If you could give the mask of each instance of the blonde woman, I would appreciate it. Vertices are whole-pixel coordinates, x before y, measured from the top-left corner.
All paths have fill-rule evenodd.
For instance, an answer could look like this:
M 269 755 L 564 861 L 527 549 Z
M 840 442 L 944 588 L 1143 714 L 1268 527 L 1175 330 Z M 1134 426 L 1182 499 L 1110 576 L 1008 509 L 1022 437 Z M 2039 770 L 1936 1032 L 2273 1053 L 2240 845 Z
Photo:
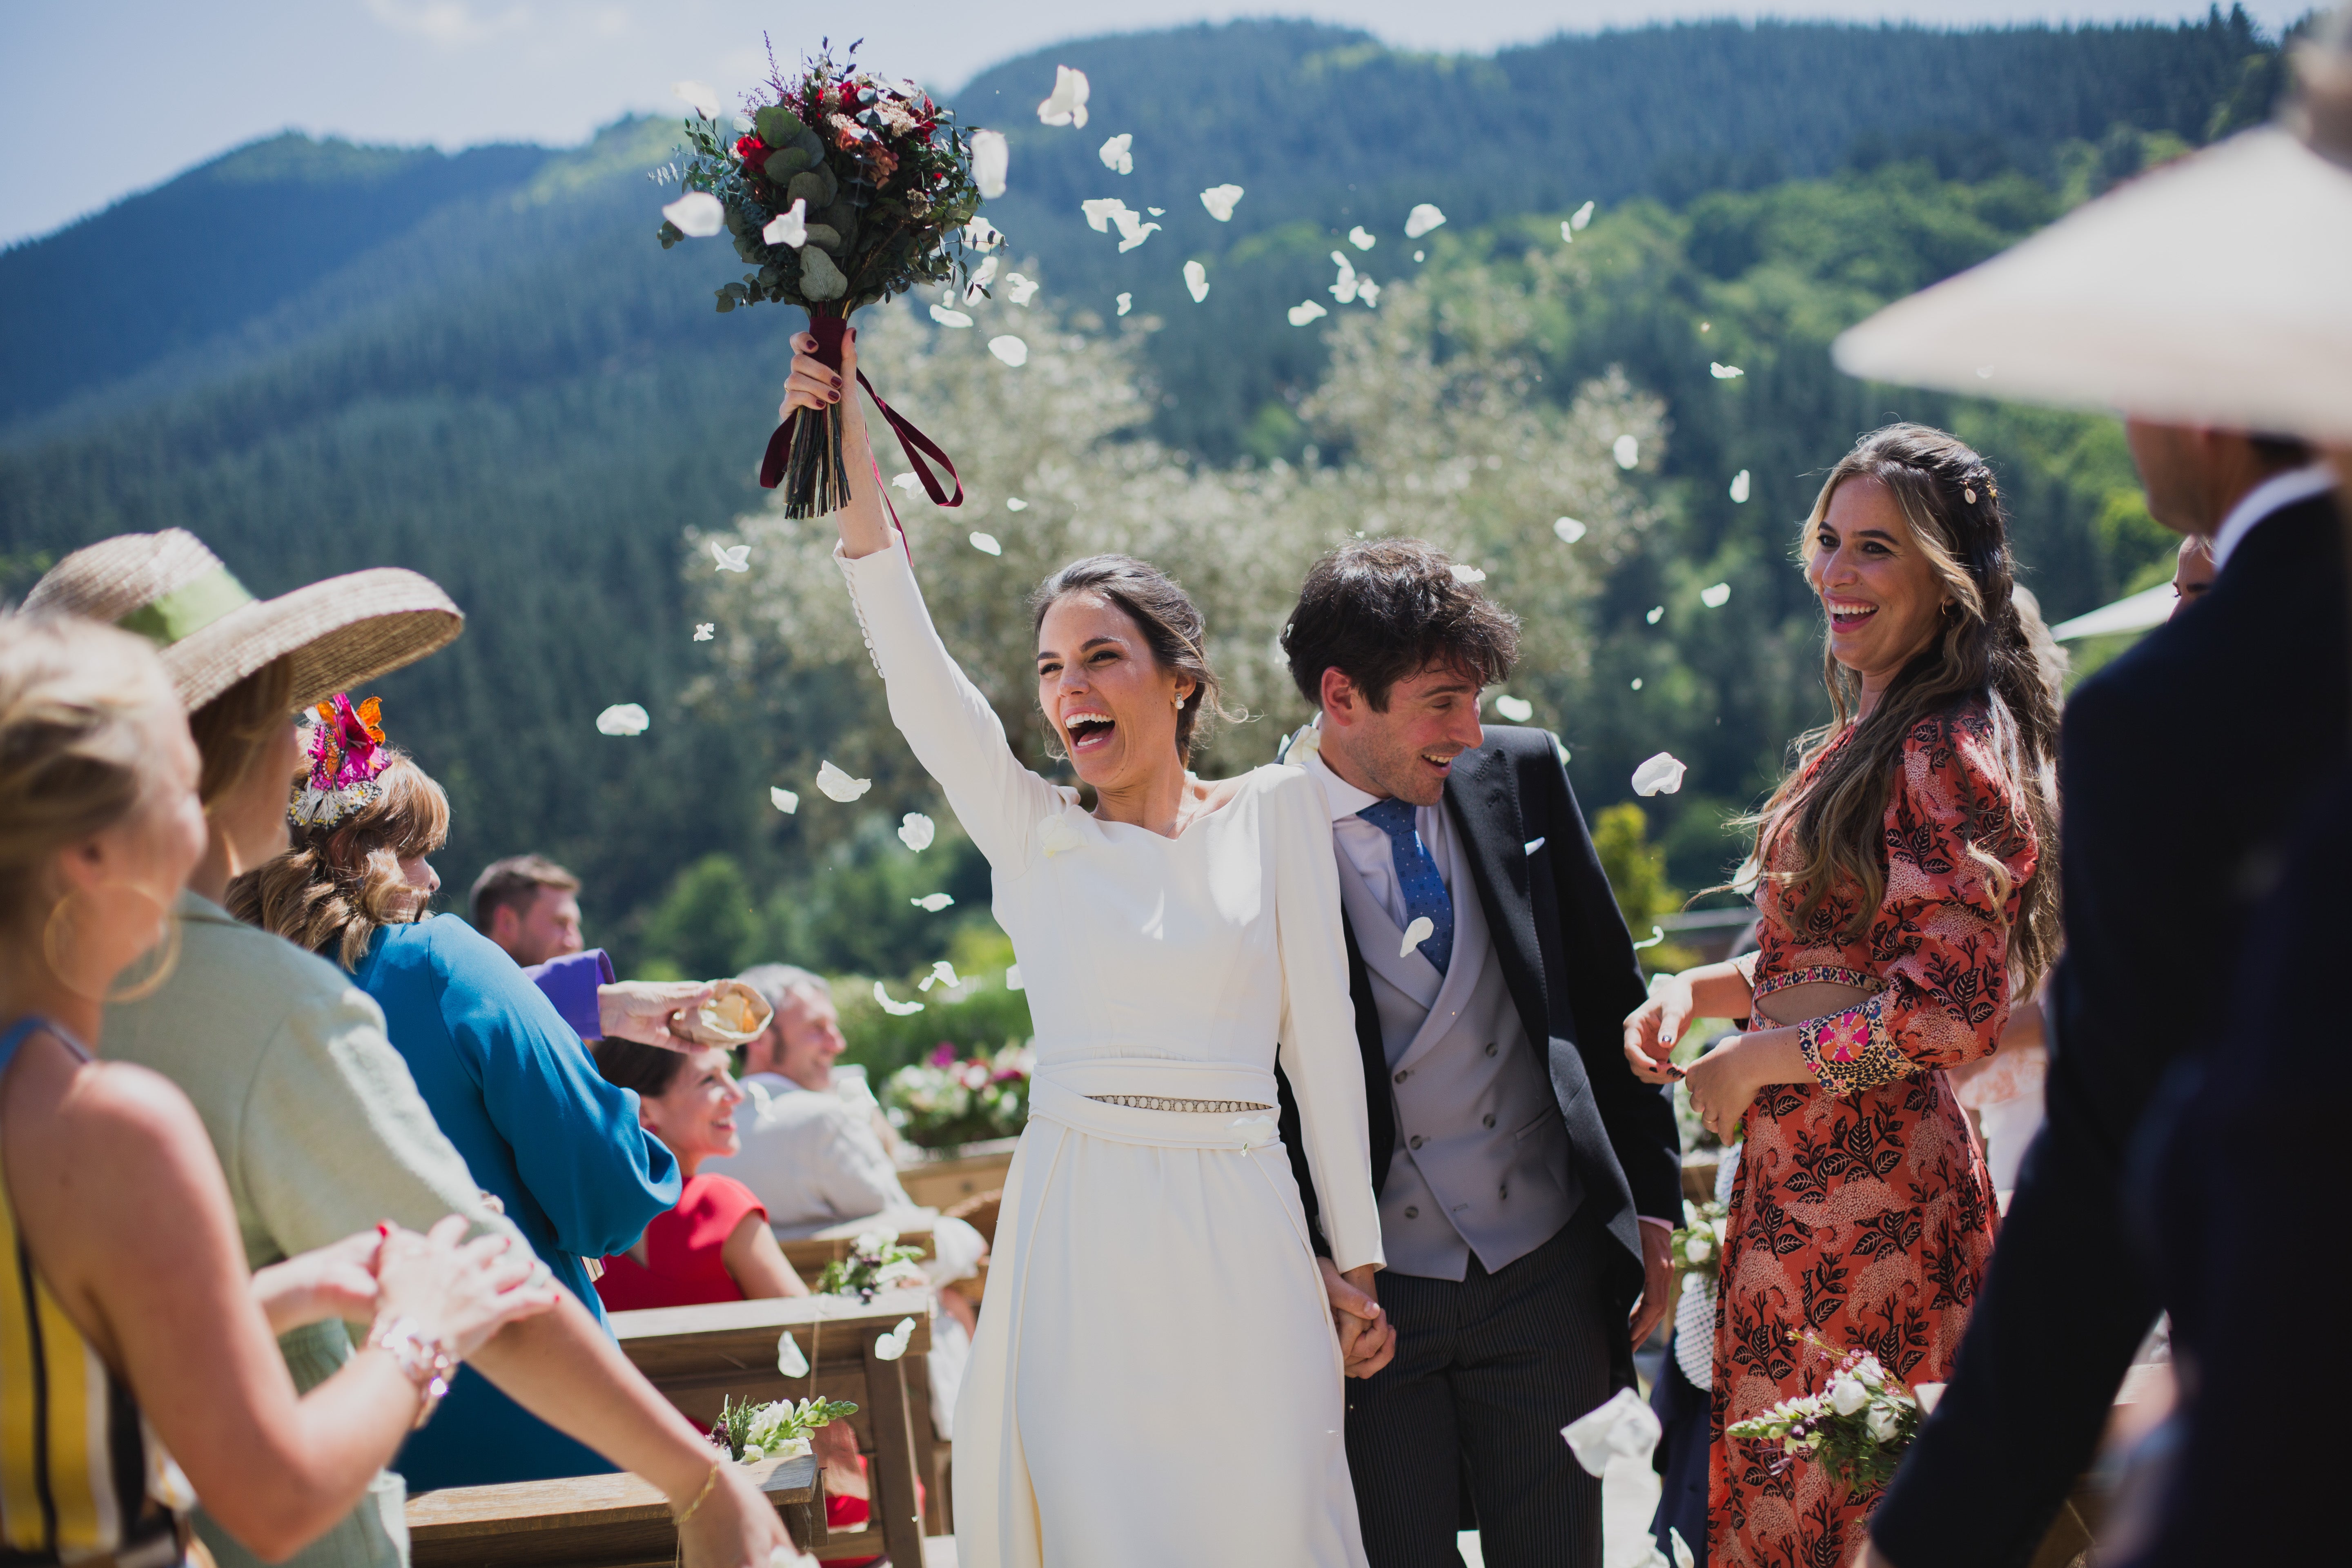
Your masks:
M 1824 1385 L 1830 1363 L 1800 1342 L 1812 1335 L 1836 1353 L 1864 1350 L 1906 1383 L 1947 1379 L 1991 1249 L 1997 1215 L 1984 1160 L 1944 1071 L 1993 1051 L 2014 997 L 2029 996 L 2059 942 L 2055 880 L 2036 871 L 2054 846 L 2055 704 L 2016 604 L 2003 510 L 1992 470 L 1953 436 L 1901 424 L 1868 435 L 1829 474 L 1801 542 L 1806 574 L 1829 622 L 1824 672 L 1836 718 L 1801 742 L 1801 760 L 1756 820 L 1759 952 L 1675 975 L 1626 1020 L 1624 1051 L 1638 1074 L 1661 1084 L 1679 1075 L 1667 1058 L 1692 1017 L 1749 1017 L 1750 1031 L 1694 1062 L 1686 1074 L 1693 1106 L 1727 1142 L 1746 1129 L 1721 1265 L 1714 1364 L 1710 1563 L 1719 1567 L 1849 1561 L 1877 1492 L 1850 1490 L 1821 1463 L 1775 1468 L 1780 1454 L 1723 1436 L 1724 1426 Z
M 200 763 L 178 701 L 147 643 L 120 631 L 61 617 L 0 615 L 0 1247 L 12 1276 L 0 1296 L 0 1548 L 14 1563 L 178 1564 L 187 1555 L 191 1481 L 214 1517 L 257 1552 L 280 1559 L 330 1527 L 351 1508 L 408 1431 L 430 1416 L 454 1365 L 507 1323 L 552 1308 L 557 1293 L 504 1236 L 467 1242 L 454 1215 L 425 1236 L 387 1227 L 249 1277 L 225 1183 L 202 1124 L 184 1096 L 152 1072 L 95 1058 L 108 991 L 162 939 L 171 962 L 171 907 L 206 840 L 195 791 Z M 275 1333 L 347 1310 L 373 1322 L 363 1345 L 334 1376 L 300 1398 L 272 1341 Z

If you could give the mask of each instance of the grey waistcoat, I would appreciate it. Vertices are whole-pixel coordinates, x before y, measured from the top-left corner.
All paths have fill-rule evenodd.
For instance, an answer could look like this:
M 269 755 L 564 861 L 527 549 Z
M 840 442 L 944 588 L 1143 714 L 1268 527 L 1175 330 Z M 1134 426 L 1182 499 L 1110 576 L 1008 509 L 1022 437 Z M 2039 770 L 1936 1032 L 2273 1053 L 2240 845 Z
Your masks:
M 1472 875 L 1449 835 L 1435 849 L 1454 903 L 1454 936 L 1451 963 L 1443 976 L 1418 951 L 1400 957 L 1402 931 L 1343 854 L 1337 857 L 1344 907 L 1367 964 L 1385 1049 L 1399 1138 L 1379 1204 L 1388 1267 L 1406 1274 L 1461 1280 L 1472 1248 L 1490 1274 L 1542 1246 L 1571 1218 L 1583 1193 L 1568 1160 L 1566 1129 L 1546 1072 L 1530 1047 L 1497 962 Z

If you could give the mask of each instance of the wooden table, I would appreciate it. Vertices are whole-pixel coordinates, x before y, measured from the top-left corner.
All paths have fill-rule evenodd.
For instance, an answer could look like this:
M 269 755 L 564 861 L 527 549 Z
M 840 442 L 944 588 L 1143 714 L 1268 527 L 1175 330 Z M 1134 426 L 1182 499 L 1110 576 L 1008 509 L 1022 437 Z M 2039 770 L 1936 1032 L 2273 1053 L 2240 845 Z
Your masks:
M 723 1400 L 763 1402 L 816 1395 L 856 1403 L 859 1411 L 849 1419 L 872 1466 L 874 1526 L 851 1537 L 827 1537 L 822 1507 L 814 1509 L 811 1544 L 829 1558 L 888 1553 L 895 1563 L 921 1563 L 923 1537 L 914 1479 L 932 1473 L 933 1447 L 928 1373 L 930 1299 L 926 1289 L 883 1292 L 868 1304 L 836 1297 L 795 1297 L 613 1313 L 611 1324 L 630 1361 L 688 1418 L 708 1428 L 717 1421 Z M 791 1331 L 812 1370 L 803 1377 L 786 1379 L 777 1365 L 779 1336 Z M 916 1324 L 902 1359 L 884 1362 L 876 1352 L 877 1341 L 908 1317 Z
M 562 1479 L 439 1489 L 411 1498 L 406 1506 L 412 1568 L 667 1568 L 677 1559 L 677 1536 L 667 1500 L 655 1486 L 631 1474 L 612 1473 Z M 804 1458 L 762 1461 L 745 1468 L 783 1515 L 793 1540 L 806 1545 L 821 1529 L 816 1461 Z

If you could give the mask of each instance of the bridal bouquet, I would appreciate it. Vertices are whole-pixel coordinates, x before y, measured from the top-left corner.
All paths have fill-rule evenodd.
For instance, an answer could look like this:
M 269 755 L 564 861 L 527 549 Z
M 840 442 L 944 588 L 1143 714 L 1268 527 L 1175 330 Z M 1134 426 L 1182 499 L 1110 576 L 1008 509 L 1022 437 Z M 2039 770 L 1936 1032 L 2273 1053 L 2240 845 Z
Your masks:
M 1930 1383 L 1913 1387 L 1888 1373 L 1874 1355 L 1857 1350 L 1834 1358 L 1828 1384 L 1819 1393 L 1779 1403 L 1754 1417 L 1726 1426 L 1727 1436 L 1780 1445 L 1784 1455 L 1771 1468 L 1776 1475 L 1801 1458 L 1817 1458 L 1828 1464 L 1853 1493 L 1865 1493 L 1888 1482 L 1925 1415 L 1932 1410 L 1945 1385 Z M 1802 1341 L 1826 1360 L 1834 1355 L 1830 1347 L 1808 1333 Z
M 854 1404 L 820 1398 L 758 1404 L 735 1402 L 724 1395 L 719 1420 L 710 1434 L 712 1442 L 738 1462 L 748 1463 L 764 1458 L 796 1458 L 811 1452 L 811 1436 L 817 1429 L 854 1414 L 858 1407 Z
M 1685 1226 L 1672 1232 L 1669 1249 L 1670 1262 L 1676 1271 L 1689 1277 L 1695 1275 L 1711 1283 L 1717 1278 L 1727 1223 L 1727 1206 L 1716 1201 L 1698 1205 L 1685 1200 Z
M 894 1233 L 872 1232 L 855 1238 L 849 1258 L 827 1263 L 814 1289 L 821 1295 L 853 1295 L 868 1303 L 881 1291 L 903 1286 L 922 1287 L 929 1281 L 920 1266 L 923 1255 L 919 1248 L 898 1245 Z
M 663 247 L 727 230 L 740 258 L 758 268 L 716 291 L 721 313 L 765 300 L 803 307 L 823 363 L 837 370 L 849 315 L 858 308 L 930 284 L 971 281 L 968 228 L 982 198 L 972 170 L 972 141 L 914 82 L 887 80 L 833 58 L 826 45 L 788 78 L 772 64 L 764 98 L 746 116 L 722 113 L 711 94 L 685 122 L 690 151 L 679 171 L 683 195 L 664 210 Z M 785 516 L 825 516 L 847 499 L 840 405 L 804 417 L 799 410 L 773 433 L 761 470 L 762 486 L 785 488 Z M 876 397 L 875 402 L 908 448 L 908 456 L 931 498 L 941 505 L 961 504 L 960 482 L 951 500 L 915 452 L 926 452 L 955 477 L 946 455 Z

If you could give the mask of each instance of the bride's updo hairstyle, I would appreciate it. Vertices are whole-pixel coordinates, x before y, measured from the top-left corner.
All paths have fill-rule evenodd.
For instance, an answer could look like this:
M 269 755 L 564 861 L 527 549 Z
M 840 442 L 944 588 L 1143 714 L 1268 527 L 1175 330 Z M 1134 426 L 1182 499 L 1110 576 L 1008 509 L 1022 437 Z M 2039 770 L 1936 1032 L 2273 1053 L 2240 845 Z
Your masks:
M 378 926 L 416 921 L 425 914 L 424 900 L 403 879 L 399 862 L 436 852 L 446 842 L 450 818 L 446 792 L 407 755 L 396 751 L 377 781 L 382 789 L 374 799 L 332 828 L 295 826 L 291 848 L 232 882 L 225 904 L 235 918 L 281 936 L 348 969 L 356 968 Z
M 1205 654 L 1205 623 L 1192 599 L 1171 577 L 1148 563 L 1120 553 L 1104 553 L 1072 562 L 1044 581 L 1032 595 L 1033 639 L 1041 633 L 1044 616 L 1055 602 L 1071 593 L 1095 593 L 1119 608 L 1139 626 L 1159 666 L 1191 678 L 1193 689 L 1177 712 L 1176 744 L 1180 757 L 1190 758 L 1205 742 L 1208 720 L 1218 715 L 1235 722 L 1246 715 L 1225 710 L 1221 702 L 1223 688 Z

